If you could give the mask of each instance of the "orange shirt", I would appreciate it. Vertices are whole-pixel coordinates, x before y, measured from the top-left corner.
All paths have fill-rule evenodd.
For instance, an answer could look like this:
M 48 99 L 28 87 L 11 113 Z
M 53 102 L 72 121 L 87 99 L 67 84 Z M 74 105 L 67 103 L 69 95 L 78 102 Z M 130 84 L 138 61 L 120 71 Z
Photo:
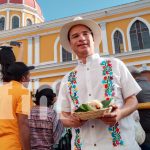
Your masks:
M 29 115 L 32 104 L 30 91 L 24 87 L 23 86 L 21 83 L 15 81 L 11 81 L 11 82 L 0 87 L 0 149 L 3 150 L 21 150 L 21 145 L 19 137 L 19 131 L 18 127 L 17 118 L 16 114 L 18 113 L 20 114 Z

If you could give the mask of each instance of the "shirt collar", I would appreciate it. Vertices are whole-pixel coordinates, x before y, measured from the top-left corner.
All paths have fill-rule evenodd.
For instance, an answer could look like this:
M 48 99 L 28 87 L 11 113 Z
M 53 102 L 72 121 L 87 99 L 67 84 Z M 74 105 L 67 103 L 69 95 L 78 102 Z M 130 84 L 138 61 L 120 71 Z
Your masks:
M 86 63 L 91 62 L 99 58 L 100 57 L 99 54 L 95 53 L 96 54 L 91 55 L 86 58 Z M 78 64 L 83 64 L 82 60 L 78 60 Z

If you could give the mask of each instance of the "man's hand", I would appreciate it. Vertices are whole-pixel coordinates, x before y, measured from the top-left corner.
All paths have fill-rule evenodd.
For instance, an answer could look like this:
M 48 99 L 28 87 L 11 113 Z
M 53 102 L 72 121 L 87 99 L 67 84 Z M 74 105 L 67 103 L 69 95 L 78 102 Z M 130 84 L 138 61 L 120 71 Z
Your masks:
M 105 123 L 109 125 L 113 125 L 119 121 L 121 119 L 129 115 L 137 109 L 137 107 L 138 103 L 135 95 L 133 95 L 128 97 L 124 100 L 125 104 L 124 103 L 123 107 L 119 108 L 118 107 L 114 105 L 112 106 L 113 108 L 111 113 L 109 113 L 103 114 L 105 115 L 100 118 L 104 123 Z
M 112 105 L 112 111 L 107 113 L 106 113 L 101 117 L 100 118 L 105 124 L 113 126 L 115 124 L 122 118 L 121 113 L 121 111 L 116 105 Z
M 82 126 L 86 121 L 83 121 L 81 120 L 77 117 L 68 112 L 62 112 L 61 115 L 61 120 L 64 126 L 67 127 L 72 127 L 77 128 Z
M 71 121 L 75 128 L 82 126 L 86 121 L 81 120 L 77 117 L 73 115 L 70 116 L 71 120 Z

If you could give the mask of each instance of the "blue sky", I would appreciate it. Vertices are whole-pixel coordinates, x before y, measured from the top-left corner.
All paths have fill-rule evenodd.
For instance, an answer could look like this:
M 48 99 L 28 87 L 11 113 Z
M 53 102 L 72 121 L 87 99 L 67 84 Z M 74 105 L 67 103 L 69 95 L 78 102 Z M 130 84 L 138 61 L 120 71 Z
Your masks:
M 44 17 L 46 21 L 54 20 L 57 19 L 74 15 L 76 15 L 87 12 L 91 12 L 92 11 L 101 9 L 110 7 L 119 5 L 136 1 L 139 1 L 137 0 L 37 0 L 42 10 L 43 14 Z

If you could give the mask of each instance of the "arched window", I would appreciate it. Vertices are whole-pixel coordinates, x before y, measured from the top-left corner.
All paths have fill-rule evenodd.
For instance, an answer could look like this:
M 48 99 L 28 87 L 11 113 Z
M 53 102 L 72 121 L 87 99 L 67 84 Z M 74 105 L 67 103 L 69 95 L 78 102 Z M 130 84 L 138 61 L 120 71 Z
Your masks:
M 120 53 L 124 51 L 123 40 L 121 32 L 117 30 L 114 34 L 114 43 L 115 49 L 115 53 Z
M 32 21 L 29 19 L 26 20 L 26 25 L 28 26 L 32 25 Z
M 13 16 L 12 19 L 12 29 L 19 28 L 19 17 L 17 16 Z
M 5 29 L 5 19 L 6 18 L 2 17 L 0 19 L 0 31 L 1 31 Z
M 150 48 L 150 34 L 148 28 L 145 23 L 142 22 L 138 20 L 136 21 L 135 21 L 131 27 L 130 31 L 130 35 L 132 50 L 137 50 Z
M 68 61 L 72 61 L 72 54 L 71 53 L 67 51 L 62 47 L 62 61 L 64 62 Z

